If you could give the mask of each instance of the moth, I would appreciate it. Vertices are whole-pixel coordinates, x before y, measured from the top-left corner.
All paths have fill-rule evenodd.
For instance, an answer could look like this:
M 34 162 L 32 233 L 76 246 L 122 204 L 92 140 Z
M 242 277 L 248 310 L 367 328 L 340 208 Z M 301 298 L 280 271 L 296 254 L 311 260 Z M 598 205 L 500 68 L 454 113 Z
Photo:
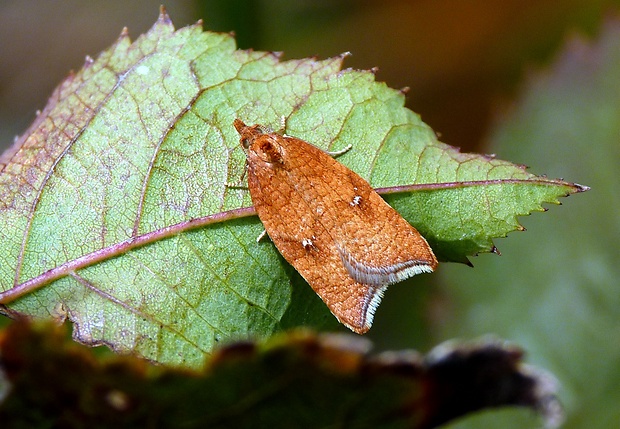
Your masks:
M 320 297 L 339 321 L 358 334 L 366 333 L 372 325 L 374 314 L 388 285 L 398 282 L 417 274 L 432 272 L 438 264 L 431 248 L 421 234 L 380 197 L 363 178 L 337 161 L 328 153 L 300 139 L 273 132 L 268 128 L 258 124 L 249 126 L 237 118 L 233 124 L 240 136 L 240 143 L 246 155 L 248 187 L 254 207 L 269 237 L 286 261 L 294 267 Z

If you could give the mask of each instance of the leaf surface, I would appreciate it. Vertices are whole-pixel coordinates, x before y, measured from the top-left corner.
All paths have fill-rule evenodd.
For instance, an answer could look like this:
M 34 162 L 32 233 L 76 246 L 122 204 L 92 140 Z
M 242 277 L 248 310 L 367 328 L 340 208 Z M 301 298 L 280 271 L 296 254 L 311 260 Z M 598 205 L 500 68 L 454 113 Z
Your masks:
M 5 314 L 71 320 L 75 325 L 74 338 L 88 344 L 106 343 L 119 352 L 132 352 L 158 362 L 197 367 L 218 341 L 269 335 L 290 326 L 307 325 L 323 327 L 335 324 L 324 305 L 268 242 L 255 243 L 262 226 L 253 211 L 247 190 L 229 186 L 242 178 L 245 159 L 232 124 L 234 118 L 277 128 L 282 116 L 287 117 L 287 133 L 333 151 L 353 143 L 354 149 L 338 159 L 384 192 L 388 201 L 426 237 L 440 260 L 467 262 L 467 255 L 494 250 L 492 240 L 520 227 L 515 217 L 542 209 L 541 203 L 586 189 L 578 185 L 531 175 L 520 166 L 481 155 L 465 154 L 437 141 L 435 133 L 404 105 L 403 94 L 375 81 L 372 72 L 341 70 L 343 56 L 320 61 L 313 59 L 282 61 L 273 53 L 236 50 L 232 36 L 204 31 L 197 25 L 176 30 L 164 12 L 154 26 L 132 44 L 126 32 L 96 60 L 88 58 L 82 70 L 69 76 L 58 88 L 28 131 L 0 159 L 0 291 Z

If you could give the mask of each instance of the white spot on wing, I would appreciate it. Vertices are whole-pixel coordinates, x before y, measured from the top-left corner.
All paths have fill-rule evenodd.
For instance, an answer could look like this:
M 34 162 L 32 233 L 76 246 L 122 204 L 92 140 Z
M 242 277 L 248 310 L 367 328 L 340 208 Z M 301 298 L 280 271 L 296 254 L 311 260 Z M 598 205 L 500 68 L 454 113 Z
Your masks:
M 302 247 L 303 245 L 304 249 L 309 250 L 313 247 L 313 242 L 312 240 L 308 238 L 304 238 L 302 241 Z

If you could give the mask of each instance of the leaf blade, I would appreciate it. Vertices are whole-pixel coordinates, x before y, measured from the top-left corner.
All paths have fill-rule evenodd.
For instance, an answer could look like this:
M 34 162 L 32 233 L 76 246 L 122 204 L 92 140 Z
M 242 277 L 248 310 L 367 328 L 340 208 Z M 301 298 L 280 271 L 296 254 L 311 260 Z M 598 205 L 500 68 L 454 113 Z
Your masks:
M 113 46 L 63 82 L 16 149 L 3 155 L 0 173 L 0 215 L 8 228 L 0 230 L 0 286 L 3 291 L 4 313 L 74 321 L 76 339 L 89 344 L 107 343 L 120 353 L 132 352 L 159 362 L 197 367 L 219 340 L 270 335 L 286 326 L 302 325 L 325 326 L 331 322 L 321 302 L 283 261 L 270 243 L 255 243 L 261 225 L 256 217 L 241 219 L 252 214 L 247 190 L 228 187 L 243 175 L 244 157 L 231 121 L 235 116 L 276 127 L 282 115 L 288 117 L 287 132 L 325 149 L 338 149 L 353 143 L 355 149 L 338 159 L 377 186 L 436 185 L 432 195 L 419 191 L 387 197 L 401 213 L 433 242 L 444 259 L 464 261 L 467 254 L 492 249 L 491 236 L 516 228 L 515 216 L 540 208 L 540 200 L 567 191 L 564 183 L 548 195 L 530 199 L 517 210 L 508 203 L 504 223 L 489 232 L 493 211 L 485 209 L 483 194 L 477 208 L 462 207 L 473 187 L 454 193 L 446 183 L 504 178 L 538 181 L 519 166 L 477 155 L 463 154 L 437 140 L 432 130 L 404 105 L 403 94 L 375 81 L 372 72 L 341 70 L 343 56 L 320 61 L 312 59 L 281 61 L 276 54 L 236 50 L 231 36 L 203 31 L 198 25 L 175 30 L 164 13 L 152 29 L 132 43 L 125 31 Z M 456 212 L 483 223 L 472 226 L 451 216 Z M 436 221 L 442 209 L 446 216 Z M 463 238 L 472 235 L 472 244 Z

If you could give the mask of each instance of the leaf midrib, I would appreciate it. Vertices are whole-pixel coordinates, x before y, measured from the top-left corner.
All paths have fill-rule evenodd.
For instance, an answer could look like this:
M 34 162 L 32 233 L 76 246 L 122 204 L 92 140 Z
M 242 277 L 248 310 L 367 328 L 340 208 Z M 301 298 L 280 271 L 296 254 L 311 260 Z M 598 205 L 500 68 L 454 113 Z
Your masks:
M 0 293 L 0 304 L 5 305 L 58 279 L 77 271 L 120 255 L 132 250 L 160 240 L 172 237 L 187 231 L 230 220 L 257 215 L 252 206 L 222 212 L 185 221 L 128 239 L 110 246 L 92 252 L 53 268 L 12 288 Z M 374 189 L 380 194 L 385 195 L 408 192 L 434 191 L 472 187 L 512 184 L 542 185 L 568 187 L 567 194 L 588 191 L 587 186 L 565 182 L 561 180 L 537 178 L 533 179 L 496 179 L 477 181 L 449 182 L 405 185 Z

